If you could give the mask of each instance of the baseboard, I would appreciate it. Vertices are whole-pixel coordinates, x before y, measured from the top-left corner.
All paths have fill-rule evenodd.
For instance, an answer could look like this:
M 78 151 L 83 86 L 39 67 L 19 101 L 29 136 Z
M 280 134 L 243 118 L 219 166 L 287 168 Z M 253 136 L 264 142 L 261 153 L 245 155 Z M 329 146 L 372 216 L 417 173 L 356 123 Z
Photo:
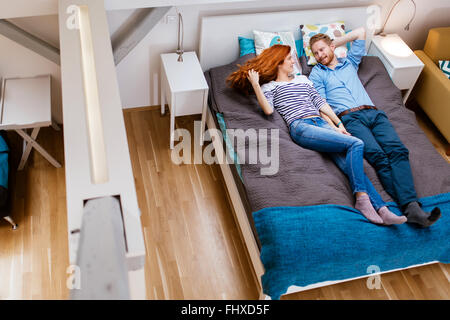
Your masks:
M 139 107 L 127 108 L 123 108 L 123 112 L 125 113 L 141 111 L 147 111 L 156 110 L 160 110 L 161 106 L 159 105 L 154 105 L 152 106 L 145 106 Z M 168 107 L 166 104 L 166 111 Z

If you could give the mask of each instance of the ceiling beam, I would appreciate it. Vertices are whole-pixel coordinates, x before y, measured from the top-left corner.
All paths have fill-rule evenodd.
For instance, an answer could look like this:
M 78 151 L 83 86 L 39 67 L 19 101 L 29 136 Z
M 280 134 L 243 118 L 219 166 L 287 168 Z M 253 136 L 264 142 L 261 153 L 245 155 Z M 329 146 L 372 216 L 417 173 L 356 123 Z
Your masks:
M 116 65 L 135 48 L 138 43 L 144 38 L 172 7 L 158 7 L 156 8 L 144 8 L 131 15 L 114 34 L 111 39 L 115 65 Z M 0 19 L 0 34 L 31 50 L 60 66 L 60 50 L 57 48 L 4 19 Z
M 137 45 L 153 28 L 172 7 L 158 7 L 156 8 L 147 8 L 138 10 L 137 12 L 131 15 L 113 35 L 111 39 L 115 65 L 116 65 L 132 51 Z
M 24 30 L 18 27 L 12 23 L 4 19 L 0 19 L 0 34 L 21 45 L 31 50 L 58 65 L 60 65 L 60 53 L 59 49 L 46 42 Z

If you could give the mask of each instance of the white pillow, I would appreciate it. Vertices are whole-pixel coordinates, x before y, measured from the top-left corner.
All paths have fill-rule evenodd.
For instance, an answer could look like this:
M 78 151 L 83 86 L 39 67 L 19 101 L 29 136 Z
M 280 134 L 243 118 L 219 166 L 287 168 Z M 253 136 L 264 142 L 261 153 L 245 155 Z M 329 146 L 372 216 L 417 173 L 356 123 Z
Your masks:
M 256 55 L 258 55 L 265 49 L 270 47 L 275 44 L 280 44 L 289 45 L 291 48 L 291 53 L 294 60 L 294 75 L 301 75 L 301 67 L 298 58 L 293 32 L 288 31 L 286 32 L 268 32 L 253 30 L 255 46 Z

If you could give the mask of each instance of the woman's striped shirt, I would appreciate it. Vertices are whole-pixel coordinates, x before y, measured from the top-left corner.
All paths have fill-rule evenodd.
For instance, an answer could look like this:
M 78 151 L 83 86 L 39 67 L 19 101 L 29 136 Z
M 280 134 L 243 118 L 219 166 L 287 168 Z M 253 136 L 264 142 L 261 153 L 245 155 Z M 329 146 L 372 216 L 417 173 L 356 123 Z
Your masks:
M 315 115 L 320 116 L 319 109 L 327 102 L 320 95 L 314 87 L 312 82 L 304 75 L 296 75 L 293 80 L 286 82 L 282 82 L 272 81 L 263 85 L 261 88 L 270 105 L 275 108 L 289 126 L 294 120 L 305 117 Z

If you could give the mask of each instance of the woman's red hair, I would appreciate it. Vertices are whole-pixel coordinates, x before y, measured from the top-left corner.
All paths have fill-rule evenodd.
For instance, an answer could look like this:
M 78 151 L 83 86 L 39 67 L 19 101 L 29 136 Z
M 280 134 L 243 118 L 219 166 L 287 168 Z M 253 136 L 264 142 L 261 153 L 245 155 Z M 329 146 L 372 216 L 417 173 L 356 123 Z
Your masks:
M 252 69 L 259 73 L 259 82 L 261 85 L 276 79 L 278 74 L 278 66 L 282 64 L 291 51 L 291 46 L 276 44 L 262 51 L 261 54 L 254 58 L 249 60 L 243 65 L 238 65 L 239 69 L 228 76 L 227 80 L 226 80 L 229 86 L 238 90 L 248 95 L 252 89 L 252 87 L 247 77 L 248 75 L 248 71 Z

